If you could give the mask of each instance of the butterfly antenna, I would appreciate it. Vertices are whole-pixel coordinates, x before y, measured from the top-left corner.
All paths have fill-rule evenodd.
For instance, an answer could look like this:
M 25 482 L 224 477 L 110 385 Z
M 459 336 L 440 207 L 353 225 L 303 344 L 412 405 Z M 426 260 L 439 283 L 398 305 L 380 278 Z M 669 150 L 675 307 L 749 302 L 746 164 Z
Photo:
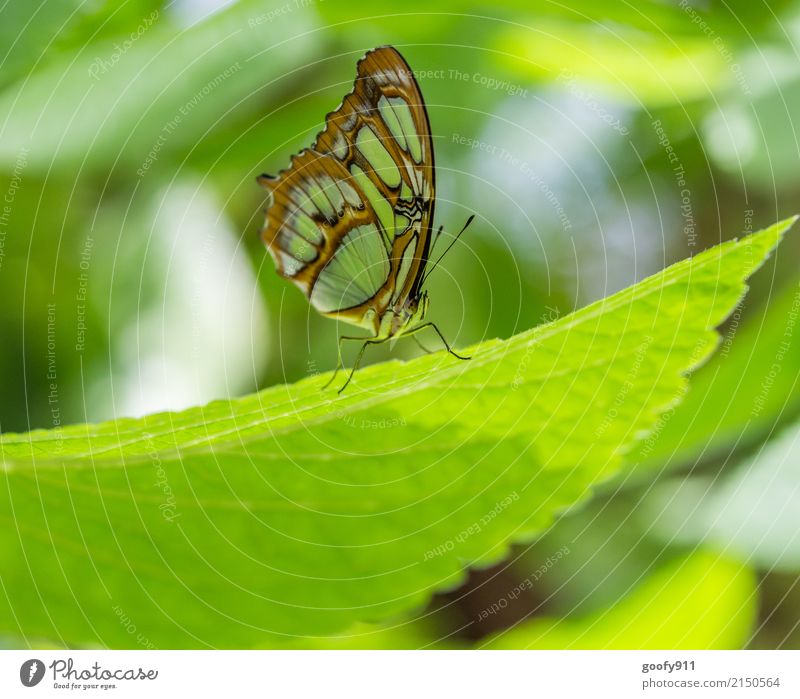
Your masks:
M 445 250 L 431 266 L 426 273 L 422 282 L 424 285 L 424 282 L 453 246 L 464 232 L 469 226 L 475 217 L 474 214 L 469 217 L 464 225 Z M 441 231 L 441 226 L 439 230 Z
M 440 225 L 439 229 L 438 229 L 434 235 L 433 240 L 431 247 L 431 255 L 435 249 L 443 229 L 443 225 Z

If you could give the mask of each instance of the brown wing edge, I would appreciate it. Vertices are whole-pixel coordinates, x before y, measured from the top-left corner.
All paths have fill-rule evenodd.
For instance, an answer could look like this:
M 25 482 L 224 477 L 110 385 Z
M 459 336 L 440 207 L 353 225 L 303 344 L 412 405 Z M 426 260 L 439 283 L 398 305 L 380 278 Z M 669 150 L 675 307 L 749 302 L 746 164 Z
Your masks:
M 333 160 L 330 146 L 324 142 L 333 138 L 329 133 L 343 115 L 342 111 L 345 104 L 356 103 L 360 92 L 365 92 L 363 102 L 371 105 L 371 109 L 375 108 L 381 92 L 380 87 L 375 85 L 373 76 L 400 71 L 409 82 L 415 101 L 413 113 L 421 115 L 421 124 L 417 124 L 419 136 L 425 141 L 426 145 L 423 162 L 431 189 L 430 203 L 423 233 L 423 250 L 417 252 L 420 259 L 411 293 L 412 297 L 418 293 L 428 258 L 435 201 L 435 172 L 434 153 L 428 112 L 418 84 L 409 65 L 395 48 L 387 45 L 375 48 L 367 52 L 357 63 L 357 75 L 352 89 L 343 98 L 337 107 L 325 116 L 325 127 L 317 135 L 311 148 L 305 148 L 291 158 L 289 167 L 282 169 L 274 176 L 263 174 L 256 179 L 271 195 L 270 202 L 265 210 L 266 220 L 261 236 L 275 262 L 278 273 L 292 281 L 308 296 L 318 273 L 330 257 L 338 242 L 352 226 L 338 226 L 336 221 L 320 222 L 329 224 L 329 233 L 323 236 L 316 258 L 296 274 L 287 274 L 279 253 L 277 239 L 281 231 L 280 222 L 286 220 L 275 213 L 276 193 L 295 173 L 300 171 L 306 158 Z M 357 225 L 370 221 L 378 221 L 370 206 L 347 211 Z M 340 170 L 339 176 L 350 179 L 350 174 L 337 160 Z M 351 181 L 354 186 L 361 191 L 355 182 Z M 341 223 L 343 212 L 337 222 Z
M 405 75 L 409 78 L 419 100 L 418 104 L 424 118 L 423 123 L 424 131 L 420 131 L 420 135 L 427 138 L 429 144 L 430 160 L 429 166 L 431 170 L 430 178 L 431 188 L 435 193 L 435 164 L 429 116 L 421 91 L 412 70 L 407 62 L 397 49 L 389 45 L 383 45 L 367 51 L 358 61 L 356 66 L 357 72 L 353 87 L 342 99 L 337 107 L 326 114 L 324 121 L 325 126 L 317 132 L 311 147 L 301 150 L 297 155 L 301 154 L 306 150 L 313 150 L 321 154 L 331 153 L 331 149 L 320 142 L 328 130 L 328 125 L 334 122 L 348 99 L 358 93 L 360 88 L 369 77 L 377 71 L 367 69 L 370 65 L 382 59 L 395 61 L 401 65 Z M 264 173 L 256 177 L 257 182 L 270 192 L 273 185 L 292 169 L 291 163 L 289 167 L 281 169 L 274 175 Z M 391 64 L 383 64 L 383 69 L 392 68 Z M 433 219 L 433 209 L 431 209 L 431 222 Z
M 354 227 L 368 223 L 375 223 L 381 235 L 380 223 L 366 198 L 362 196 L 357 184 L 337 160 L 310 149 L 304 149 L 292 157 L 291 166 L 281 177 L 269 180 L 268 187 L 271 194 L 271 205 L 265 210 L 266 218 L 261 237 L 272 256 L 279 274 L 295 283 L 308 295 L 318 274 L 332 255 L 342 238 Z M 282 243 L 281 236 L 291 237 L 295 236 L 315 249 L 316 255 L 296 272 L 288 272 L 283 255 L 291 257 L 292 253 L 287 244 Z M 327 217 L 318 207 L 312 211 L 304 210 L 292 196 L 294 192 L 304 192 L 303 183 L 313 180 L 331 206 L 333 213 Z M 316 240 L 310 240 L 307 233 L 291 226 L 295 216 L 310 218 L 317 227 L 318 235 Z M 348 186 L 357 193 L 361 205 L 356 205 L 344 191 Z M 330 181 L 326 187 L 319 177 L 327 177 Z M 332 186 L 338 189 L 334 196 L 330 197 Z

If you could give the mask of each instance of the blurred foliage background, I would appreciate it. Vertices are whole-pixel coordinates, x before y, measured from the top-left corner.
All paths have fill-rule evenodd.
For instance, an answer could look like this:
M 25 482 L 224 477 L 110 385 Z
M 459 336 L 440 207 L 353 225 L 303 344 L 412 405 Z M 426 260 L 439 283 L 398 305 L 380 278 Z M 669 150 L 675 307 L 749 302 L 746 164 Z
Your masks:
M 258 236 L 266 203 L 254 177 L 286 167 L 291 154 L 309 143 L 352 84 L 356 59 L 381 43 L 397 45 L 416 72 L 430 113 L 437 159 L 437 219 L 452 235 L 472 212 L 477 219 L 431 280 L 431 317 L 458 346 L 516 333 L 601 298 L 701 250 L 800 211 L 800 4 L 796 2 L 615 2 L 369 3 L 368 8 L 341 0 L 250 1 L 162 0 L 40 0 L 4 3 L 0 12 L 0 286 L 1 295 L 0 427 L 5 433 L 177 408 L 244 393 L 334 367 L 339 327 L 313 313 L 301 293 L 278 278 Z M 438 598 L 424 614 L 422 637 L 479 640 L 530 617 L 590 618 L 626 599 L 650 571 L 701 547 L 736 561 L 736 576 L 751 576 L 754 590 L 722 614 L 747 613 L 742 633 L 728 643 L 757 648 L 800 647 L 800 523 L 797 427 L 800 363 L 797 340 L 800 238 L 794 235 L 753 281 L 753 290 L 724 329 L 718 357 L 695 374 L 689 396 L 631 458 L 626 477 L 609 484 L 591 506 L 565 515 L 548 534 L 493 570 L 475 572 L 464 588 Z M 571 551 L 501 612 L 475 623 L 479 612 L 565 547 Z M 412 343 L 398 343 L 394 355 L 410 357 L 420 350 Z M 389 354 L 376 348 L 368 359 L 379 362 Z

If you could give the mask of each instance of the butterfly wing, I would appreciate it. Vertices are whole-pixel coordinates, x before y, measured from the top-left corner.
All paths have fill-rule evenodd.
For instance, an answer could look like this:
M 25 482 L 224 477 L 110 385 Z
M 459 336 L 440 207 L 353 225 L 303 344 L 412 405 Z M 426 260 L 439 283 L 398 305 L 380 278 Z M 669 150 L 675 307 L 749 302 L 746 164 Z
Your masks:
M 381 47 L 366 54 L 358 63 L 354 88 L 336 110 L 327 115 L 325 129 L 318 135 L 311 149 L 294 157 L 290 168 L 275 178 L 259 178 L 273 194 L 263 235 L 280 273 L 296 283 L 320 312 L 373 330 L 376 335 L 389 332 L 380 325 L 387 311 L 401 308 L 409 299 L 417 297 L 428 255 L 435 196 L 433 149 L 427 112 L 412 71 L 399 53 L 392 47 Z
M 279 273 L 296 284 L 320 313 L 337 316 L 348 322 L 373 329 L 375 311 L 370 312 L 390 277 L 390 263 L 383 230 L 373 208 L 361 196 L 354 181 L 336 160 L 311 150 L 305 150 L 293 157 L 291 167 L 277 178 L 268 182 L 272 196 L 263 235 Z

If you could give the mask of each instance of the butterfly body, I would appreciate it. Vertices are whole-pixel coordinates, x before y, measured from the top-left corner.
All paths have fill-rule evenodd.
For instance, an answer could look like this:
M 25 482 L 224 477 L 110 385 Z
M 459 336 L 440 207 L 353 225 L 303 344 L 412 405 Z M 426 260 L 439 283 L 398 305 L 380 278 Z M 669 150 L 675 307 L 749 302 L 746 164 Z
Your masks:
M 272 195 L 262 235 L 279 273 L 299 287 L 319 313 L 357 326 L 371 333 L 370 343 L 401 336 L 421 327 L 429 302 L 422 288 L 431 245 L 431 232 L 435 200 L 435 170 L 430 125 L 419 87 L 408 64 L 394 48 L 386 46 L 369 51 L 358 63 L 355 84 L 337 109 L 327 115 L 324 128 L 311 147 L 292 157 L 290 167 L 274 177 L 263 175 L 257 179 Z

